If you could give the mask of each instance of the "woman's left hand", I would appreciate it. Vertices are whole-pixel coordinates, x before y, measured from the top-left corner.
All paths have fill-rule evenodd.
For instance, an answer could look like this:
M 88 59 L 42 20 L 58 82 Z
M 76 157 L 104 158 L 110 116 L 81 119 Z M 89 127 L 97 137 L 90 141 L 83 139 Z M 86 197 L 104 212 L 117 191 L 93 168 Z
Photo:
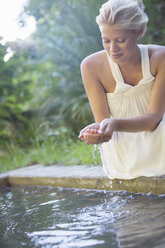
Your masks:
M 115 129 L 116 123 L 115 119 L 109 118 L 105 118 L 107 119 L 102 120 L 100 124 L 100 129 L 99 127 L 98 133 L 102 134 L 104 136 L 105 142 L 108 141 L 112 138 L 113 133 Z

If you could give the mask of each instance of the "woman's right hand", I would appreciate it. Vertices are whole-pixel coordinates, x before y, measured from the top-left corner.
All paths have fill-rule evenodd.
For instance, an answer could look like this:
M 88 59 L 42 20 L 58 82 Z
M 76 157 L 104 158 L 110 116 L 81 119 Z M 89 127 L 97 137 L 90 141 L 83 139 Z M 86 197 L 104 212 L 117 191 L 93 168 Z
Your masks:
M 99 123 L 94 123 L 92 124 L 91 124 L 87 126 L 83 129 L 80 132 L 79 138 L 87 144 L 91 144 L 91 145 L 95 144 L 99 144 L 102 143 L 103 134 L 101 134 L 99 133 L 100 125 Z
M 81 130 L 79 135 L 78 138 L 79 138 L 83 141 L 86 141 L 84 139 L 84 135 L 88 133 L 94 134 L 98 133 L 99 127 L 100 129 L 100 124 L 98 123 L 93 123 L 87 126 Z
M 104 142 L 108 142 L 111 138 L 115 129 L 116 122 L 115 119 L 107 118 L 108 119 L 104 119 L 100 124 L 96 123 L 89 125 L 80 131 L 80 133 L 79 138 L 87 144 L 100 144 Z

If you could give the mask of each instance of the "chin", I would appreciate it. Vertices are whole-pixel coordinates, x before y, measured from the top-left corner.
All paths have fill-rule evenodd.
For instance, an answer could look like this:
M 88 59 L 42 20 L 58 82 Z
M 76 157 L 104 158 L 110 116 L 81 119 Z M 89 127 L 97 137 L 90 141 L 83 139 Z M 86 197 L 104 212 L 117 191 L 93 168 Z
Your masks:
M 120 55 L 113 55 L 115 56 L 111 55 L 110 54 L 111 59 L 115 62 L 118 62 L 123 60 L 123 58 L 122 54 L 118 54 Z

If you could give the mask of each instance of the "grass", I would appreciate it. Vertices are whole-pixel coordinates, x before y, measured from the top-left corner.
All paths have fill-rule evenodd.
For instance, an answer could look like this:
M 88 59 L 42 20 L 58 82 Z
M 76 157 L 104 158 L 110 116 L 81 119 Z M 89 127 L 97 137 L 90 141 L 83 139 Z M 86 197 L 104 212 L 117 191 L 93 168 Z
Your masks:
M 50 165 L 54 164 L 71 165 L 83 165 L 81 164 L 89 165 L 93 165 L 93 164 L 97 165 L 101 164 L 100 156 L 98 148 L 96 149 L 91 145 L 87 145 L 81 141 L 65 140 L 62 141 L 58 139 L 57 140 L 48 138 L 41 142 L 36 141 L 31 147 L 21 147 L 17 145 L 12 144 L 7 146 L 4 150 L 0 150 L 0 172 L 3 172 L 23 167 L 34 164 Z

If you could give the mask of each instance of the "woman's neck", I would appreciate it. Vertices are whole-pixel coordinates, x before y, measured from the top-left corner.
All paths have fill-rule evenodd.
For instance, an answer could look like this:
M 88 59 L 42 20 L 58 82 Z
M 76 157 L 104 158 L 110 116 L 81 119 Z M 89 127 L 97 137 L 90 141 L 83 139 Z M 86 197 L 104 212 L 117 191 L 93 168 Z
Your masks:
M 124 69 L 128 70 L 128 67 L 130 70 L 130 68 L 139 66 L 140 64 L 141 66 L 141 54 L 139 46 L 137 45 L 134 52 L 130 58 L 128 58 L 130 59 L 122 63 L 119 63 L 119 67 L 122 69 Z

